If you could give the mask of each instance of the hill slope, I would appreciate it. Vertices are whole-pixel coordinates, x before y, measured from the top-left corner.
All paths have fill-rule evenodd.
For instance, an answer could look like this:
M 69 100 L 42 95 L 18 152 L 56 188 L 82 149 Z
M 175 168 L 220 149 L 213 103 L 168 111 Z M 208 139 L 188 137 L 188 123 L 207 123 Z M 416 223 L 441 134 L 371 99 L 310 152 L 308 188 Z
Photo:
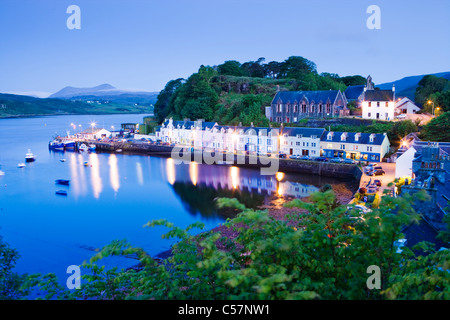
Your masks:
M 418 75 L 416 76 L 411 76 L 405 77 L 399 80 L 394 81 L 377 85 L 375 87 L 385 90 L 391 89 L 393 84 L 395 84 L 396 90 L 396 96 L 405 96 L 413 100 L 414 100 L 415 91 L 420 81 L 425 75 Z M 450 72 L 442 72 L 440 73 L 431 74 L 438 77 L 442 77 L 446 79 L 450 80 Z
M 126 106 L 114 104 L 92 104 L 82 101 L 75 101 L 60 99 L 45 98 L 43 99 L 20 95 L 4 94 L 0 94 L 0 117 L 13 117 L 28 116 L 47 115 L 70 114 L 103 114 L 126 113 L 144 113 L 151 112 L 150 107 L 134 106 Z

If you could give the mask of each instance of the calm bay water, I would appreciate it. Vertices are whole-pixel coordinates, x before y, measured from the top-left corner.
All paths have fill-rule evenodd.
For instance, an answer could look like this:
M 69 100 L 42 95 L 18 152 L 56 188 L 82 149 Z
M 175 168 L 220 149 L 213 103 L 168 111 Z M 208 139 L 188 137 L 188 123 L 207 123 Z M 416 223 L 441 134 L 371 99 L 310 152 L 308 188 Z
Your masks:
M 21 256 L 15 270 L 20 273 L 54 273 L 63 279 L 67 278 L 66 270 L 69 265 L 79 265 L 94 254 L 93 249 L 102 247 L 117 239 L 126 239 L 134 246 L 141 247 L 153 256 L 169 248 L 175 240 L 163 240 L 160 236 L 168 230 L 162 227 L 152 228 L 143 228 L 144 224 L 153 219 L 166 219 L 183 228 L 194 222 L 204 222 L 206 230 L 214 228 L 228 217 L 216 211 L 213 199 L 221 195 L 235 197 L 249 206 L 260 205 L 267 195 L 277 195 L 303 197 L 317 190 L 323 183 L 333 183 L 333 180 L 313 176 L 285 175 L 281 181 L 274 176 L 261 176 L 257 170 L 224 166 L 192 165 L 175 165 L 172 159 L 151 156 L 101 153 L 56 152 L 48 150 L 48 143 L 55 134 L 65 135 L 72 128 L 71 123 L 86 129 L 93 120 L 99 127 L 118 128 L 122 122 L 142 122 L 143 115 L 114 115 L 102 116 L 84 115 L 80 116 L 61 116 L 15 119 L 0 119 L 0 169 L 6 173 L 0 177 L 0 234 L 10 245 L 18 250 Z M 113 258 L 103 261 L 108 266 L 128 267 L 136 264 L 136 260 L 123 258 Z M 25 168 L 18 168 L 18 163 L 25 162 L 25 154 L 29 148 L 37 156 L 35 162 L 27 164 Z M 70 179 L 70 186 L 55 185 L 55 179 Z M 62 188 L 69 194 L 63 197 L 54 193 Z M 88 160 L 88 167 L 82 164 Z

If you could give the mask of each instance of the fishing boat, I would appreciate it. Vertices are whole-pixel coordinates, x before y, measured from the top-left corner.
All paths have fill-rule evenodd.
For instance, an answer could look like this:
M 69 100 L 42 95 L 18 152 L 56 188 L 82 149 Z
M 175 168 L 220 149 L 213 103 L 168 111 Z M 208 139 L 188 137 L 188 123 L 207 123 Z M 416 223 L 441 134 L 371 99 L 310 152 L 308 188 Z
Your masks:
M 19 163 L 18 166 L 18 168 L 22 168 L 26 166 L 25 163 Z
M 49 149 L 54 150 L 64 150 L 65 147 L 63 142 L 60 141 L 56 139 L 52 141 L 49 144 Z
M 76 142 L 72 140 L 68 140 L 63 142 L 65 150 L 75 150 L 76 144 Z
M 31 151 L 29 148 L 28 151 L 25 156 L 26 163 L 27 162 L 31 162 L 35 161 L 35 156 Z
M 56 191 L 57 196 L 58 195 L 62 195 L 67 196 L 67 191 L 63 190 L 60 190 Z
M 71 180 L 61 179 L 57 179 L 59 180 L 55 180 L 56 185 L 57 184 L 64 185 L 69 185 L 70 181 Z

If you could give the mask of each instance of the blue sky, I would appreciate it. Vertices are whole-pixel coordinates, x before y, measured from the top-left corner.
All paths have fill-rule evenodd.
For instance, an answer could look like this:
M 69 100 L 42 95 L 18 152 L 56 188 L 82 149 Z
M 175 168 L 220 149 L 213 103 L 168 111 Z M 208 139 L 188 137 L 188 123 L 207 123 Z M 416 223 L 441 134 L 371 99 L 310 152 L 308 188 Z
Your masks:
M 267 61 L 282 61 L 293 55 L 302 56 L 316 63 L 319 72 L 337 73 L 341 76 L 358 74 L 364 76 L 370 74 L 376 84 L 396 80 L 406 76 L 450 71 L 450 19 L 450 0 L 409 1 L 361 0 L 286 0 L 276 1 L 254 0 L 170 0 L 164 1 L 138 0 L 0 0 L 0 92 L 55 92 L 66 86 L 87 87 L 108 83 L 118 88 L 160 91 L 169 80 L 187 76 L 197 71 L 200 65 L 218 65 L 227 60 L 252 61 L 264 56 Z M 66 25 L 68 5 L 78 5 L 81 10 L 81 30 L 69 30 Z M 365 24 L 370 15 L 365 12 L 369 5 L 378 5 L 381 10 L 381 30 L 369 30 Z

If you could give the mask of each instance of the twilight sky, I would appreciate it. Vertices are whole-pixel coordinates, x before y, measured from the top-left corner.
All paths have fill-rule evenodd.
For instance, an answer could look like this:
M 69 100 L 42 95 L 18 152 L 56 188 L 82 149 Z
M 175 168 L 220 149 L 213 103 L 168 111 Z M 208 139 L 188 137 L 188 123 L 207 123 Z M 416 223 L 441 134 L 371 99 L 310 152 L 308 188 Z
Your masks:
M 0 92 L 55 92 L 66 86 L 89 87 L 107 83 L 122 89 L 136 89 L 159 92 L 169 80 L 187 76 L 197 71 L 200 65 L 218 65 L 227 60 L 254 61 L 263 56 L 267 61 L 281 61 L 293 55 L 302 56 L 316 63 L 318 72 L 336 73 L 341 76 L 358 74 L 366 77 L 369 73 L 376 84 L 393 81 L 407 76 L 450 71 L 450 0 L 395 0 L 218 0 L 5 0 L 0 0 Z M 369 30 L 365 23 L 370 15 L 366 11 L 369 5 L 378 5 L 381 10 L 381 30 Z M 81 10 L 81 30 L 69 30 L 65 23 L 70 16 L 66 11 L 70 5 L 78 5 Z

